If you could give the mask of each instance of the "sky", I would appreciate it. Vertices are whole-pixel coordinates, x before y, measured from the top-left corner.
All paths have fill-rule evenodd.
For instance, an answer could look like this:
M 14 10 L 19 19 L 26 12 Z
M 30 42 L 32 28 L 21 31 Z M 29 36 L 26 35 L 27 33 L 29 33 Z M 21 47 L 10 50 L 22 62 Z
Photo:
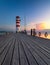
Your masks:
M 27 30 L 30 30 L 31 28 L 35 28 L 39 30 L 48 29 L 50 29 L 50 24 L 49 26 L 50 22 L 50 0 L 0 0 L 0 30 L 8 30 L 12 31 L 10 30 L 15 31 L 16 29 L 16 16 L 20 16 L 21 22 L 20 23 L 21 25 L 21 29 L 24 29 L 24 26 L 26 20 L 26 26 Z

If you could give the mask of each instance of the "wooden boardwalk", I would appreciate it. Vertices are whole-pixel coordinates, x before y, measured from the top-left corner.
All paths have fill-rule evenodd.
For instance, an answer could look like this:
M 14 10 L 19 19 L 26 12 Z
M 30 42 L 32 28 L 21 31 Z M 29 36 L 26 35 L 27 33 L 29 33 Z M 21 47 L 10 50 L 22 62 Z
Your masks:
M 13 34 L 2 37 L 0 37 L 0 65 L 50 65 L 50 40 L 41 38 L 28 36 L 24 34 L 16 33 L 18 34 Z

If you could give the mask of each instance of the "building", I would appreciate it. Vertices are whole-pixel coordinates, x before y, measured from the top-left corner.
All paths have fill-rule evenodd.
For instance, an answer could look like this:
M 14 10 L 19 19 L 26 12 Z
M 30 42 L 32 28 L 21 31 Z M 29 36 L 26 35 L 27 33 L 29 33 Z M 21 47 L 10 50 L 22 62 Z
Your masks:
M 18 16 L 16 16 L 16 32 L 20 32 L 20 17 Z

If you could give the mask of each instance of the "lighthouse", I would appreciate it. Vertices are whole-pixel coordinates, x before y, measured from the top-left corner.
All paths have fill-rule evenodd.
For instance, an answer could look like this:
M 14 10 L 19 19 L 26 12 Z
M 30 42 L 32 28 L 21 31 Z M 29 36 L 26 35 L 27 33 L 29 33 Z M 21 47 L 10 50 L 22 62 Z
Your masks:
M 16 16 L 16 33 L 19 32 L 20 32 L 20 17 L 18 16 Z

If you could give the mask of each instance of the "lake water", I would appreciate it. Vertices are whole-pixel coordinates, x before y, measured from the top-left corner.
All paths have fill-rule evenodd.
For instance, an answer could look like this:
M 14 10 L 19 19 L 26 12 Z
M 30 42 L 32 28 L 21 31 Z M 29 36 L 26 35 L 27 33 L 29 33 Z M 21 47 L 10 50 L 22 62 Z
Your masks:
M 6 33 L 0 33 L 0 35 L 4 35 Z

